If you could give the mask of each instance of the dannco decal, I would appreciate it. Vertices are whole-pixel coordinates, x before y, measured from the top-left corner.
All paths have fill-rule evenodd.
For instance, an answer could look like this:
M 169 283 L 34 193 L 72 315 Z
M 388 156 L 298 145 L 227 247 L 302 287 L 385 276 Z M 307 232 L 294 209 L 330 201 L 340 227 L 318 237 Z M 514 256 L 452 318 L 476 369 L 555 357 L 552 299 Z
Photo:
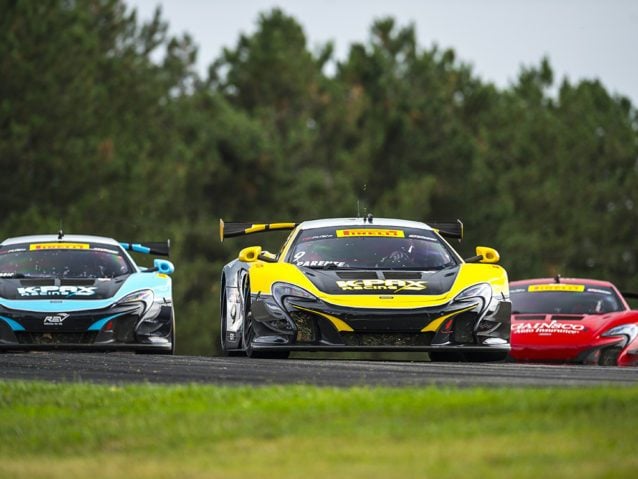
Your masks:
M 567 284 L 546 284 L 544 285 L 530 285 L 528 288 L 528 292 L 550 292 L 554 291 L 565 292 L 582 292 L 586 289 L 584 285 Z
M 421 291 L 427 289 L 427 281 L 419 280 L 406 280 L 394 279 L 390 280 L 370 279 L 365 279 L 363 280 L 351 280 L 337 281 L 337 286 L 345 291 L 369 290 L 390 291 L 397 293 L 403 291 Z
M 91 296 L 95 295 L 97 287 L 73 286 L 35 286 L 31 287 L 22 287 L 17 289 L 19 296 L 28 297 L 34 296 L 39 297 L 43 296 L 46 297 L 59 297 L 82 296 Z
M 62 326 L 65 319 L 69 317 L 69 314 L 65 313 L 58 313 L 60 314 L 46 316 L 44 319 L 43 324 L 46 326 Z
M 562 334 L 575 335 L 586 330 L 586 326 L 579 324 L 558 322 L 558 321 L 553 320 L 548 323 L 533 323 L 529 322 L 517 323 L 512 323 L 512 332 L 520 334 L 532 333 L 541 335 Z
M 65 249 L 89 249 L 89 244 L 83 243 L 36 243 L 34 244 L 30 244 L 29 248 L 31 251 L 38 250 Z
M 404 231 L 400 230 L 380 229 L 369 229 L 358 229 L 336 230 L 336 234 L 338 238 L 357 237 L 394 237 L 401 238 L 405 237 Z

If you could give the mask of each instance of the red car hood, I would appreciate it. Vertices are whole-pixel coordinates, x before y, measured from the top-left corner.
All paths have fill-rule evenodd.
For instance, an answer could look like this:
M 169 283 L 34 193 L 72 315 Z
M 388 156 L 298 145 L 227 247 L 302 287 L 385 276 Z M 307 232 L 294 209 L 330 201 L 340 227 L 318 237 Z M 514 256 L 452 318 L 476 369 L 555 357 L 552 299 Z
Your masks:
M 618 337 L 600 337 L 604 332 L 618 325 L 634 322 L 638 322 L 638 313 L 634 311 L 621 312 L 595 315 L 559 314 L 520 314 L 512 315 L 511 338 L 512 356 L 517 359 L 530 360 L 566 360 L 575 359 L 582 352 L 590 348 L 608 343 L 612 344 L 618 341 Z

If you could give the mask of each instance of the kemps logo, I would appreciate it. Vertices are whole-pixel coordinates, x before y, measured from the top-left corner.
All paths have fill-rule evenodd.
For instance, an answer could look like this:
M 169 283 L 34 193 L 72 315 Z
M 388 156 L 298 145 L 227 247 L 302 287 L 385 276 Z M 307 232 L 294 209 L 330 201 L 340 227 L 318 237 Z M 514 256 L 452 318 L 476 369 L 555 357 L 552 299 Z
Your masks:
M 65 313 L 61 313 L 53 315 L 49 315 L 45 317 L 43 322 L 44 326 L 62 326 L 64 321 L 69 317 L 69 314 Z
M 513 323 L 511 329 L 512 333 L 521 334 L 529 334 L 548 335 L 559 334 L 576 335 L 587 330 L 587 329 L 584 325 L 580 324 L 569 323 L 552 320 L 550 323 L 542 322 L 544 323 L 527 322 Z
M 58 297 L 67 298 L 75 296 L 95 296 L 97 287 L 73 286 L 34 286 L 32 287 L 21 287 L 17 289 L 19 295 L 23 297 Z
M 395 279 L 391 280 L 369 279 L 363 280 L 353 280 L 337 281 L 337 286 L 345 291 L 368 291 L 372 290 L 377 291 L 391 292 L 396 293 L 404 291 L 424 291 L 427 287 L 427 282 L 420 280 L 405 280 Z

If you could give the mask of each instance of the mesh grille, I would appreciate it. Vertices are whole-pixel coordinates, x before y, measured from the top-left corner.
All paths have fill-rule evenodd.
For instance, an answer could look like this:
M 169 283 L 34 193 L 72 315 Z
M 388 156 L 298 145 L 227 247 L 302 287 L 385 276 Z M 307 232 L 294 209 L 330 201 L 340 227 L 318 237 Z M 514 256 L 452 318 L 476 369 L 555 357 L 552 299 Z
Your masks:
M 98 333 L 92 330 L 91 332 L 69 333 L 45 333 L 23 332 L 14 332 L 20 344 L 93 344 Z
M 457 316 L 454 321 L 453 341 L 460 343 L 474 343 L 473 332 L 477 317 L 476 313 L 470 312 L 466 312 Z
M 384 333 L 340 333 L 345 344 L 349 346 L 429 346 L 433 337 L 433 333 L 429 332 L 427 333 L 394 333 L 390 334 Z
M 317 336 L 317 332 L 316 315 L 305 311 L 296 310 L 291 313 L 291 316 L 297 329 L 297 333 L 296 338 L 297 342 L 312 342 L 316 340 Z

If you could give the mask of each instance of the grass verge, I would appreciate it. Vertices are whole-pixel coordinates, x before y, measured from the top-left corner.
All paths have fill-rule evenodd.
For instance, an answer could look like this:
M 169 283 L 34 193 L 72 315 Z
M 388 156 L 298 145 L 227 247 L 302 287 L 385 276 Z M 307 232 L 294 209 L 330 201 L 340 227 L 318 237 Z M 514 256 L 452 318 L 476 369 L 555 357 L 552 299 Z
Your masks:
M 636 477 L 638 458 L 635 449 L 638 437 L 638 388 L 526 389 L 357 388 L 337 389 L 305 386 L 248 388 L 192 386 L 56 384 L 6 381 L 0 383 L 0 477 L 25 478 L 231 478 L 265 477 L 314 479 L 327 477 L 366 478 L 551 477 L 573 478 L 608 477 Z

